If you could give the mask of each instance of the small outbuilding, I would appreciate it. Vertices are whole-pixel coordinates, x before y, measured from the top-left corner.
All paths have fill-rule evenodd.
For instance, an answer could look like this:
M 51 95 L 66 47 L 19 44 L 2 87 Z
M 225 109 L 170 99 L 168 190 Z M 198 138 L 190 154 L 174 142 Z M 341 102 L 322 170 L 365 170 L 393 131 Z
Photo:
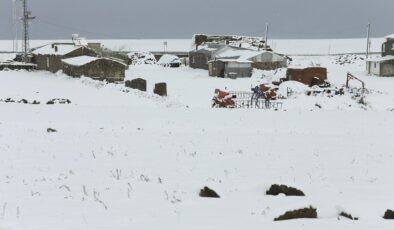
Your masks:
M 175 68 L 180 67 L 182 63 L 178 56 L 167 54 L 165 54 L 159 59 L 158 64 L 164 67 L 168 67 Z
M 108 58 L 102 58 L 86 56 L 81 56 L 77 57 L 65 59 L 62 60 L 63 64 L 63 72 L 68 75 L 74 77 L 79 77 L 84 76 L 89 77 L 96 80 L 105 80 L 109 82 L 123 81 L 125 77 L 125 72 L 128 66 L 121 61 Z
M 388 55 L 382 57 L 370 59 L 367 60 L 367 73 L 370 74 L 380 76 L 394 76 L 394 56 L 392 55 Z
M 327 69 L 323 67 L 310 67 L 301 69 L 295 68 L 288 68 L 287 71 L 286 76 L 287 80 L 297 81 L 309 86 L 318 85 L 323 84 L 327 79 Z
M 223 45 L 217 44 L 205 44 L 201 46 L 196 46 L 196 49 L 189 52 L 189 65 L 191 68 L 202 69 L 208 70 L 208 62 L 214 59 L 215 53 L 217 50 L 223 48 Z
M 231 79 L 240 78 L 248 78 L 252 76 L 252 62 L 247 60 L 229 59 L 216 59 L 218 60 L 210 61 L 208 64 L 208 68 L 209 76 L 225 78 L 233 78 Z

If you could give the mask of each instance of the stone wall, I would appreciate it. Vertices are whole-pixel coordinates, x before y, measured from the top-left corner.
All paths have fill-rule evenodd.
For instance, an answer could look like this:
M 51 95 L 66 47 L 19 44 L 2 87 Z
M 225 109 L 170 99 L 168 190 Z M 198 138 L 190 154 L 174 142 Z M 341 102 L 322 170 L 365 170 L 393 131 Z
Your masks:
M 252 62 L 252 67 L 257 69 L 266 70 L 274 70 L 279 68 L 283 68 L 287 67 L 287 63 L 285 62 L 254 62 L 253 64 Z

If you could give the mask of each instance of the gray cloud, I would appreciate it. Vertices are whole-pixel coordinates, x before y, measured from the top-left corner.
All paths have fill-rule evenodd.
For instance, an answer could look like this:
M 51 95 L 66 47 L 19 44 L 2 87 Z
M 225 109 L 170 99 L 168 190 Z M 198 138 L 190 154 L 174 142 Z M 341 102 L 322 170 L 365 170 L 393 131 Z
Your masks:
M 29 8 L 38 19 L 31 24 L 31 38 L 39 39 L 69 38 L 72 33 L 78 33 L 89 38 L 190 38 L 194 33 L 260 35 L 264 33 L 265 22 L 270 22 L 270 36 L 276 38 L 341 38 L 364 37 L 367 23 L 372 22 L 373 36 L 379 37 L 392 33 L 392 10 L 394 6 L 394 0 L 250 0 L 202 0 L 198 1 L 182 0 L 29 0 Z M 12 0 L 0 0 L 0 39 L 12 39 L 12 17 L 11 12 Z

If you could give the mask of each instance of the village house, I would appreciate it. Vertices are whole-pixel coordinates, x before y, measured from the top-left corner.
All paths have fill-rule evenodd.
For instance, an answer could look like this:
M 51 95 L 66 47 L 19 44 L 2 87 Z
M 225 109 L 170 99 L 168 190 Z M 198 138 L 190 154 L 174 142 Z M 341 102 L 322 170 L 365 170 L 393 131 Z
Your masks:
M 62 69 L 63 64 L 62 63 L 62 59 L 70 58 L 74 57 L 83 56 L 98 56 L 97 52 L 87 46 L 83 46 L 77 45 L 73 43 L 53 43 L 34 49 L 32 52 L 33 56 L 32 63 L 36 64 L 38 70 L 44 70 L 49 71 L 54 73 Z
M 191 51 L 189 54 L 189 66 L 193 68 L 207 69 L 210 76 L 227 77 L 231 75 L 231 77 L 250 77 L 252 73 L 251 69 L 255 68 L 265 70 L 275 70 L 275 69 L 287 67 L 287 58 L 271 51 L 263 50 L 260 51 L 226 45 L 214 44 L 207 44 L 199 46 L 199 49 Z M 230 74 L 224 74 L 226 73 L 232 73 Z
M 382 45 L 382 56 L 380 57 L 367 59 L 367 73 L 370 74 L 378 76 L 394 76 L 394 34 L 385 37 L 385 41 Z
M 189 52 L 189 66 L 192 68 L 204 69 L 208 70 L 213 67 L 208 64 L 210 63 L 214 63 L 218 60 L 229 59 L 237 60 L 237 63 L 243 63 L 242 66 L 251 65 L 253 68 L 265 70 L 274 70 L 279 68 L 283 68 L 287 67 L 287 57 L 280 55 L 268 50 L 262 49 L 264 50 L 253 49 L 233 46 L 224 44 L 210 43 L 196 45 L 196 49 Z M 217 63 L 213 66 L 220 66 L 224 63 Z M 211 69 L 211 73 L 216 73 L 216 72 Z
M 128 66 L 122 62 L 123 61 L 107 58 L 102 58 L 86 56 L 80 56 L 78 57 L 68 58 L 62 60 L 63 72 L 68 75 L 74 77 L 79 77 L 84 76 L 89 77 L 96 80 L 105 80 L 109 82 L 123 81 L 125 77 L 125 72 Z

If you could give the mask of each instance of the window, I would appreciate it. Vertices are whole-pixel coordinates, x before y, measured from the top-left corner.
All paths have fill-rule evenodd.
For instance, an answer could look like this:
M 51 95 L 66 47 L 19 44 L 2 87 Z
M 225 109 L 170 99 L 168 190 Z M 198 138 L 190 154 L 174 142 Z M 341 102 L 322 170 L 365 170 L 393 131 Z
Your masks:
M 374 68 L 377 68 L 377 64 L 378 63 L 374 62 Z
M 193 65 L 195 62 L 195 57 L 193 55 L 192 60 Z

